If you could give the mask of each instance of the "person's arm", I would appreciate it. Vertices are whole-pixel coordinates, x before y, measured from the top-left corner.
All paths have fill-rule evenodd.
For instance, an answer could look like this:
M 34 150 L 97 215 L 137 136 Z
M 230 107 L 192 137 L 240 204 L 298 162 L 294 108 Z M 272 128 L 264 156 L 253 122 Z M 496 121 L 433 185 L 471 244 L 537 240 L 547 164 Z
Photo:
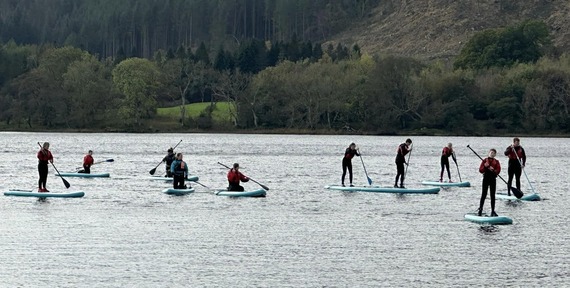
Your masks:
M 241 181 L 244 182 L 248 182 L 249 180 L 249 178 L 248 177 L 244 175 L 240 172 L 239 174 L 240 178 Z
M 496 175 L 499 175 L 501 171 L 501 166 L 499 161 L 497 160 L 496 159 L 495 164 L 494 171 Z
M 523 149 L 521 145 L 522 158 L 521 156 L 522 166 L 523 167 L 525 167 L 526 163 L 526 154 L 524 148 Z
M 511 145 L 507 147 L 504 153 L 504 155 L 510 157 L 510 155 L 512 151 L 512 145 Z
M 51 152 L 52 151 L 48 151 L 48 155 L 50 163 L 54 164 L 53 163 L 54 161 L 53 156 Z

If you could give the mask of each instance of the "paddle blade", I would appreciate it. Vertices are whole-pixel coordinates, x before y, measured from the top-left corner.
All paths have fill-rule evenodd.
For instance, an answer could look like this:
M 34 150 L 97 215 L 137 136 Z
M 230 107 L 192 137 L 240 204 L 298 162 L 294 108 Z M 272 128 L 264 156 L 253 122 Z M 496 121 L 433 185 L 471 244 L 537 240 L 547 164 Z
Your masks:
M 269 190 L 269 187 L 266 186 L 262 184 L 257 183 L 265 190 Z
M 70 183 L 63 178 L 61 178 L 64 184 L 67 189 L 70 188 Z
M 114 159 L 107 159 L 106 162 L 114 162 Z
M 514 196 L 518 199 L 522 198 L 524 196 L 523 192 L 518 189 L 515 187 L 511 187 L 511 191 L 512 191 Z
M 149 172 L 151 175 L 154 175 L 156 171 L 156 168 L 151 169 Z
M 367 178 L 369 185 L 373 185 L 371 184 L 373 183 L 371 178 L 367 176 Z

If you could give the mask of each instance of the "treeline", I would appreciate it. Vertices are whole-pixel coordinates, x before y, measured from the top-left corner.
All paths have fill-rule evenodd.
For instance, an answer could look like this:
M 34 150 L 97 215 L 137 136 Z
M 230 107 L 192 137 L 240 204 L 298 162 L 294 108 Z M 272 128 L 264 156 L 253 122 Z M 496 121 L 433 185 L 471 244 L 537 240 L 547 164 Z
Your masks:
M 246 0 L 224 1 L 200 0 L 147 0 L 129 1 L 103 0 L 99 1 L 83 0 L 52 0 L 48 1 L 28 0 L 6 0 L 0 2 L 0 42 L 7 42 L 13 40 L 18 44 L 32 44 L 51 43 L 57 46 L 72 46 L 80 48 L 98 56 L 102 59 L 119 56 L 151 58 L 157 50 L 176 49 L 181 46 L 197 48 L 202 41 L 209 47 L 223 46 L 237 48 L 244 39 L 257 39 L 274 42 L 289 42 L 295 37 L 301 41 L 324 42 L 356 19 L 368 17 L 368 12 L 378 4 L 379 0 Z
M 180 107 L 180 122 L 172 125 L 171 130 L 192 128 L 213 129 L 233 127 L 237 129 L 275 129 L 343 131 L 388 134 L 414 131 L 418 133 L 450 133 L 466 135 L 478 135 L 508 133 L 566 133 L 570 132 L 570 54 L 545 56 L 550 50 L 548 32 L 543 22 L 528 21 L 512 27 L 482 32 L 468 42 L 453 66 L 439 62 L 424 63 L 414 59 L 395 56 L 361 55 L 358 46 L 348 47 L 341 45 L 327 47 L 300 41 L 270 43 L 258 40 L 244 41 L 234 53 L 221 47 L 215 55 L 208 55 L 206 46 L 195 49 L 159 50 L 149 59 L 131 57 L 120 61 L 111 58 L 101 61 L 92 54 L 78 48 L 28 45 L 6 44 L 0 48 L 0 120 L 7 126 L 16 128 L 83 128 L 98 129 L 109 127 L 119 130 L 142 131 L 156 119 L 156 108 L 168 104 Z M 211 115 L 217 101 L 227 101 L 231 123 L 213 123 Z M 187 117 L 184 104 L 201 101 L 213 103 L 197 120 Z M 504 45 L 506 37 L 520 45 Z M 532 58 L 522 51 L 538 51 Z

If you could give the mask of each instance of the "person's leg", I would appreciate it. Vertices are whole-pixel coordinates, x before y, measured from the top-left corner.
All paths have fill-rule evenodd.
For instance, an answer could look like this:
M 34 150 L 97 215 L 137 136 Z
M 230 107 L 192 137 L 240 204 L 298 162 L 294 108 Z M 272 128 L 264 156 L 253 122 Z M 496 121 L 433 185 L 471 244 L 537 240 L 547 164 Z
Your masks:
M 402 163 L 396 163 L 397 169 L 397 174 L 395 179 L 395 183 L 394 187 L 398 188 L 398 181 L 400 178 L 401 176 L 401 183 L 403 182 L 404 166 L 403 168 L 404 164 Z
M 484 179 L 483 178 L 482 188 L 482 192 L 480 200 L 480 204 L 478 212 L 478 215 L 481 216 L 482 214 L 483 209 L 485 200 L 487 196 L 487 191 L 489 187 L 489 185 L 488 180 Z
M 350 185 L 352 186 L 353 180 L 352 164 L 350 163 L 349 162 L 347 166 L 349 174 Z
M 440 172 L 440 179 L 439 179 L 441 183 L 443 180 L 443 176 L 445 164 L 444 160 L 442 159 L 440 162 L 441 169 Z
M 516 181 L 516 188 L 520 190 L 521 186 L 521 184 L 520 180 L 522 172 L 522 168 L 519 166 L 517 166 L 514 172 Z
M 491 216 L 497 216 L 497 214 L 495 212 L 495 202 L 496 184 L 496 179 L 492 179 L 489 184 L 490 189 L 491 207 Z
M 42 165 L 40 169 L 40 186 L 44 192 L 47 192 L 47 180 L 48 170 L 47 166 L 43 165 Z
M 507 190 L 509 197 L 511 194 L 511 190 L 512 182 L 514 174 L 514 166 L 510 164 L 509 163 L 508 172 Z
M 344 187 L 344 183 L 347 170 L 347 166 L 344 160 L 343 159 L 342 165 L 342 169 L 343 171 L 341 181 L 341 183 Z
M 450 183 L 451 181 L 450 166 L 449 162 L 447 162 L 445 166 L 447 170 L 447 173 L 448 177 Z

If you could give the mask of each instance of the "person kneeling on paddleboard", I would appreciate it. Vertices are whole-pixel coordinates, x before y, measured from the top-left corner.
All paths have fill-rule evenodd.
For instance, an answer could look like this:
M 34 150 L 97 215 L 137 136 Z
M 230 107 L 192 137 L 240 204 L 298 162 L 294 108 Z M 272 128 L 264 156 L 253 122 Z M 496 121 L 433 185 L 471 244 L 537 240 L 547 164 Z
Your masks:
M 83 163 L 83 169 L 77 172 L 79 173 L 83 173 L 90 174 L 90 168 L 94 163 L 94 158 L 92 157 L 93 151 L 91 150 L 89 150 L 87 155 L 84 156 Z
M 172 172 L 173 178 L 173 188 L 176 189 L 187 189 L 187 186 L 185 184 L 185 178 L 186 180 L 188 173 L 188 169 L 187 164 L 184 160 L 183 162 L 183 157 L 182 153 L 177 153 L 176 155 L 176 159 L 172 162 L 170 171 Z
M 496 181 L 497 176 L 500 174 L 501 170 L 500 162 L 495 158 L 497 152 L 496 149 L 490 149 L 487 158 L 483 159 L 481 163 L 479 168 L 479 172 L 483 174 L 482 193 L 480 201 L 480 205 L 478 211 L 478 216 L 482 216 L 482 212 L 485 200 L 487 196 L 487 190 L 490 190 L 491 206 L 491 216 L 498 216 L 495 211 L 495 203 Z
M 244 182 L 248 182 L 249 178 L 244 175 L 240 172 L 239 171 L 239 164 L 234 162 L 232 170 L 231 168 L 229 172 L 228 171 L 227 178 L 229 183 L 228 190 L 229 191 L 244 191 L 244 187 L 240 186 L 240 181 Z
M 173 152 L 173 148 L 169 148 L 167 151 L 168 154 L 164 157 L 162 161 L 166 163 L 166 177 L 173 177 L 173 175 L 171 171 L 171 166 L 176 157 L 175 153 Z

